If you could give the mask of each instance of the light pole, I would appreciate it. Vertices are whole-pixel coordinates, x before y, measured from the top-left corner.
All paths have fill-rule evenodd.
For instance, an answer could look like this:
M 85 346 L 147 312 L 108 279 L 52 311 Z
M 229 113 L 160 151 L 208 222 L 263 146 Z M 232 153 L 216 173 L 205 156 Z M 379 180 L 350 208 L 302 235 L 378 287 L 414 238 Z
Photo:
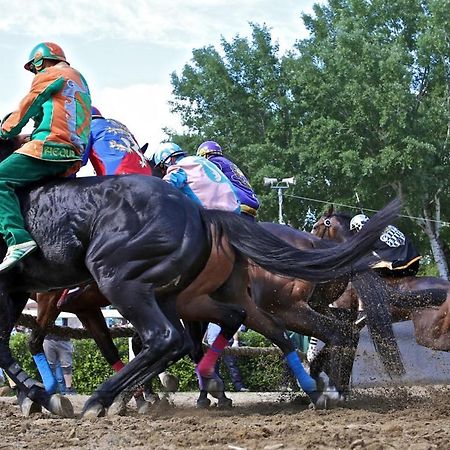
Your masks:
M 277 189 L 278 193 L 279 216 L 278 220 L 280 224 L 285 224 L 283 217 L 283 191 L 289 187 L 290 185 L 294 185 L 295 183 L 294 177 L 286 178 L 279 180 L 275 178 L 264 177 L 264 185 L 269 186 L 273 189 Z

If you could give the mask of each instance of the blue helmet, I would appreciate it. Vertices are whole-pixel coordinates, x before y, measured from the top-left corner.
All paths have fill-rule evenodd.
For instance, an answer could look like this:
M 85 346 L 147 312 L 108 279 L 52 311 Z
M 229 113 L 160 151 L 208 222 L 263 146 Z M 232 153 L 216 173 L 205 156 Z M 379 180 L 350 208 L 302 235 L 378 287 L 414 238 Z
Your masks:
M 155 165 L 159 165 L 170 166 L 170 157 L 177 156 L 186 156 L 187 154 L 177 144 L 168 142 L 169 143 L 162 143 L 154 153 L 153 158 Z
M 213 141 L 204 141 L 198 148 L 196 153 L 198 157 L 199 156 L 205 157 L 208 155 L 214 154 L 219 155 L 223 155 L 223 152 L 221 147 L 217 142 Z

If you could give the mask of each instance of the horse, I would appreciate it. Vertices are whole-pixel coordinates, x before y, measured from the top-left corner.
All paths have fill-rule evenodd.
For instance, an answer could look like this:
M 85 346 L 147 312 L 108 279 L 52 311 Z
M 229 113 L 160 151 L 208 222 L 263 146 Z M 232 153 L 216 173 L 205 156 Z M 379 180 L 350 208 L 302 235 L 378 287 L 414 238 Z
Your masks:
M 36 322 L 32 325 L 29 341 L 29 349 L 35 361 L 47 393 L 55 393 L 58 385 L 55 376 L 49 366 L 44 353 L 43 343 L 50 327 L 54 326 L 56 319 L 61 312 L 68 312 L 76 315 L 84 327 L 96 343 L 102 355 L 114 371 L 117 372 L 124 367 L 124 363 L 121 359 L 103 315 L 101 308 L 111 305 L 109 301 L 99 291 L 98 286 L 94 283 L 69 291 L 65 289 L 54 290 L 42 293 L 34 293 L 29 297 L 37 303 L 37 313 Z M 136 401 L 138 412 L 142 414 L 148 411 L 151 404 L 159 401 L 159 396 L 153 392 L 151 382 L 137 389 L 134 395 Z M 175 392 L 178 388 L 178 379 L 169 373 L 164 373 L 159 376 L 164 392 Z M 29 402 L 27 398 L 18 398 L 24 416 L 41 411 L 38 405 Z
M 346 273 L 366 270 L 372 258 L 366 255 L 384 227 L 397 216 L 400 206 L 399 200 L 392 202 L 366 225 L 364 232 L 341 245 L 310 251 L 296 249 L 266 231 L 261 227 L 227 211 L 204 210 L 176 189 L 158 178 L 137 175 L 76 179 L 57 179 L 18 191 L 26 226 L 40 248 L 9 271 L 0 275 L 0 365 L 24 395 L 55 414 L 68 415 L 67 400 L 55 394 L 49 395 L 40 383 L 30 377 L 13 358 L 9 346 L 10 334 L 28 299 L 30 292 L 41 292 L 53 289 L 78 286 L 95 281 L 102 293 L 136 329 L 143 343 L 143 350 L 124 368 L 100 385 L 84 404 L 84 416 L 101 415 L 131 389 L 160 373 L 190 351 L 191 343 L 176 313 L 176 303 L 187 304 L 191 299 L 204 298 L 195 320 L 209 320 L 211 314 L 202 312 L 206 309 L 214 309 L 222 330 L 223 339 L 231 338 L 246 317 L 245 309 L 221 303 L 220 299 L 247 296 L 246 267 L 248 259 L 268 270 L 292 277 L 318 282 L 336 278 Z M 304 379 L 307 391 L 314 403 L 322 401 L 324 395 L 311 377 Z M 0 142 L 0 161 L 15 151 L 14 140 Z M 273 340 L 283 349 L 292 348 L 289 339 L 281 333 Z M 201 368 L 213 371 L 210 357 Z M 0 257 L 6 254 L 6 243 L 0 244 Z
M 324 351 L 324 355 L 333 356 L 326 369 L 318 363 L 322 359 L 316 359 L 311 371 L 316 378 L 323 368 L 332 382 L 340 392 L 347 392 L 351 370 L 352 352 L 348 353 L 347 361 L 341 357 L 354 342 L 354 332 L 351 326 L 329 313 L 327 306 L 341 295 L 348 282 L 348 277 L 326 283 L 316 284 L 304 280 L 290 279 L 272 274 L 255 265 L 249 265 L 248 271 L 251 302 L 245 303 L 241 297 L 239 305 L 247 311 L 245 325 L 256 330 L 270 338 L 270 330 L 274 325 L 279 328 L 287 328 L 303 334 L 318 336 L 329 345 Z M 104 297 L 95 285 L 90 285 L 58 301 L 60 293 L 48 293 L 39 295 L 38 319 L 39 329 L 33 331 L 31 341 L 38 339 L 38 347 L 41 348 L 46 327 L 53 322 L 59 311 L 76 313 L 84 325 L 91 333 L 105 357 L 113 368 L 124 366 L 119 361 L 119 355 L 108 332 L 100 308 L 109 304 L 108 300 Z M 269 223 L 259 223 L 263 228 L 299 249 L 313 249 L 322 246 L 324 241 L 308 233 L 302 232 L 287 226 Z M 184 305 L 178 305 L 176 310 L 188 328 L 194 343 L 198 345 L 192 355 L 194 362 L 199 363 L 204 354 L 201 343 L 205 327 L 187 320 L 188 316 Z M 369 329 L 375 329 L 374 340 L 379 343 L 380 355 L 390 371 L 389 361 L 384 353 L 382 340 L 386 339 L 389 329 L 384 316 L 380 322 L 376 314 L 370 314 Z M 379 310 L 384 300 L 381 296 L 376 296 L 376 290 L 365 306 L 369 311 L 373 304 Z M 228 399 L 223 391 L 215 391 L 219 401 L 218 407 L 231 407 L 231 399 Z M 209 405 L 206 395 L 206 390 L 201 390 L 197 405 L 202 407 Z M 367 282 L 361 286 L 361 281 L 355 281 L 356 286 L 363 290 Z M 395 349 L 389 348 L 388 358 Z M 142 411 L 146 411 L 145 404 L 141 403 Z M 40 317 L 48 319 L 39 321 Z
M 384 270 L 382 280 L 392 288 L 396 290 L 398 294 L 396 303 L 391 308 L 393 321 L 412 320 L 415 328 L 415 339 L 418 344 L 434 350 L 450 351 L 450 282 L 441 278 L 426 276 L 387 276 Z M 322 238 L 333 240 L 337 242 L 344 242 L 352 237 L 352 233 L 349 227 L 351 216 L 342 212 L 336 212 L 332 206 L 313 226 L 312 233 Z M 336 303 L 337 307 L 352 309 L 356 311 L 358 303 L 358 297 L 350 284 L 345 293 Z

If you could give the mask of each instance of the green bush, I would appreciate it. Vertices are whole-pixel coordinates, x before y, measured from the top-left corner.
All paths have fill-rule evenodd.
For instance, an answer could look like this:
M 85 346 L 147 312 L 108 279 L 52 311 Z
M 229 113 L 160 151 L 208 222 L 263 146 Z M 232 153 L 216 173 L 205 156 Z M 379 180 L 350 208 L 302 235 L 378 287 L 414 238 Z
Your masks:
M 76 388 L 78 393 L 89 394 L 93 392 L 97 386 L 113 375 L 114 372 L 101 354 L 95 342 L 91 339 L 85 339 L 81 340 L 74 340 L 73 371 L 73 383 Z M 118 348 L 120 357 L 124 363 L 128 362 L 128 338 L 118 338 L 113 340 Z
M 101 354 L 93 340 L 85 340 L 73 340 L 74 346 L 73 369 L 73 383 L 79 393 L 84 394 L 90 394 L 100 384 L 114 373 Z M 278 355 L 267 355 L 255 357 L 237 357 L 238 365 L 242 373 L 244 382 L 249 389 L 256 391 L 268 391 L 277 390 L 285 379 L 284 364 Z M 35 378 L 40 379 L 28 348 L 28 335 L 24 333 L 17 333 L 11 337 L 11 346 L 13 355 L 24 369 Z M 171 367 L 168 371 L 179 377 L 181 391 L 196 391 L 198 386 L 194 370 L 194 363 L 186 356 Z M 251 331 L 241 334 L 241 344 L 253 347 L 264 347 L 271 345 L 261 334 Z M 124 362 L 128 362 L 128 338 L 118 338 L 113 341 L 118 347 L 120 356 Z M 222 363 L 221 366 L 221 373 L 224 377 L 227 390 L 233 389 L 228 372 Z M 158 390 L 158 384 L 154 387 Z
M 28 347 L 28 341 L 29 335 L 25 333 L 16 333 L 11 336 L 10 342 L 10 346 L 13 357 L 14 357 L 25 371 L 34 378 L 40 379 L 37 369 L 31 354 Z

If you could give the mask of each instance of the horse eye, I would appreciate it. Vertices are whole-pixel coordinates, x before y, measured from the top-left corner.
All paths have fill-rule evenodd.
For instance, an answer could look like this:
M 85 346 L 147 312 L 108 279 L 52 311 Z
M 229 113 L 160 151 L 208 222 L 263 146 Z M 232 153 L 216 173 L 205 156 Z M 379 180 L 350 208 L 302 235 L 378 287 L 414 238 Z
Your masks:
M 326 227 L 330 227 L 331 225 L 331 220 L 328 218 L 323 221 L 325 222 L 323 222 Z

